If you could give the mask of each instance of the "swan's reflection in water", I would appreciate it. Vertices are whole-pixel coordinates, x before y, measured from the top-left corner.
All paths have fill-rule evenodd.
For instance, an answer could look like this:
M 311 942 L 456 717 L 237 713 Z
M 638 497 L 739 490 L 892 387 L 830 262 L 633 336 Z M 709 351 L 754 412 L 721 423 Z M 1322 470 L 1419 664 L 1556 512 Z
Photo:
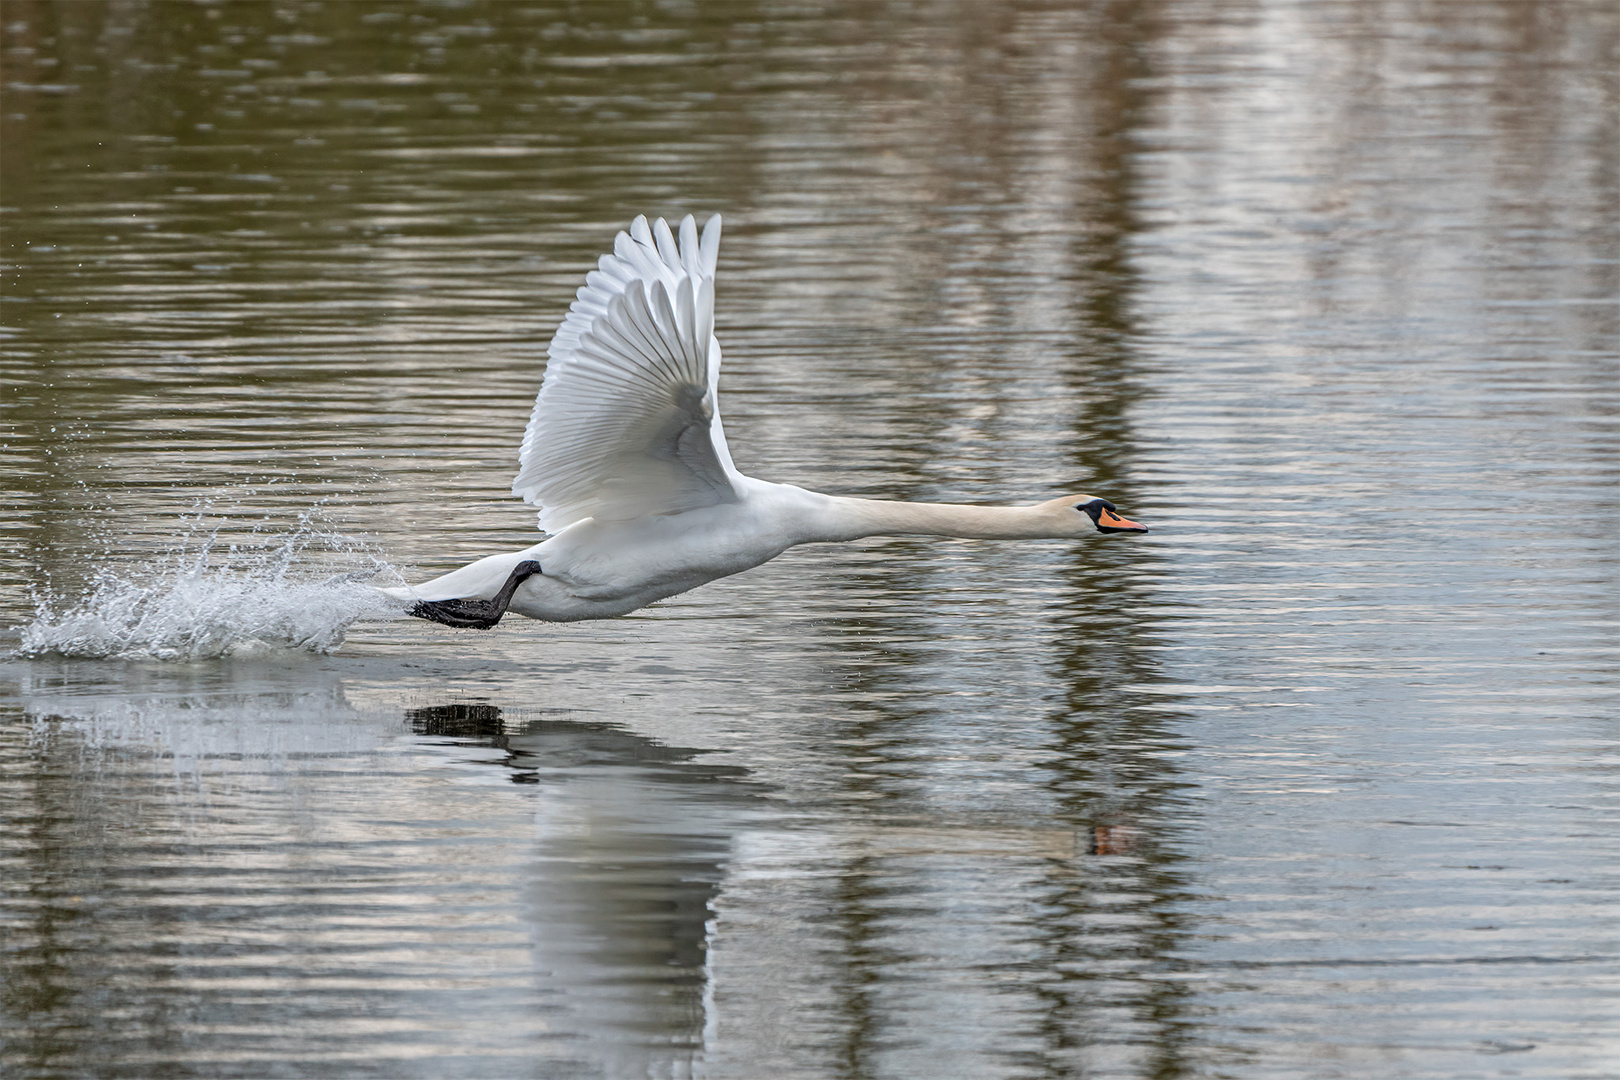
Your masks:
M 410 710 L 406 716 L 417 734 L 433 741 L 496 749 L 513 782 L 538 784 L 536 864 L 524 898 L 530 914 L 534 960 L 541 978 L 557 989 L 562 1016 L 547 1020 L 551 1027 L 569 1032 L 584 1063 L 611 1076 L 685 1075 L 702 1054 L 712 1014 L 709 942 L 717 899 L 739 834 L 767 817 L 760 786 L 748 780 L 745 769 L 702 762 L 702 751 L 667 746 L 607 725 L 547 720 L 508 721 L 492 704 L 457 703 Z
M 1122 822 L 982 824 L 783 804 L 779 793 L 745 770 L 708 761 L 702 751 L 669 746 L 606 724 L 511 718 L 489 703 L 459 703 L 409 711 L 409 723 L 424 744 L 466 748 L 470 768 L 501 769 L 510 781 L 534 786 L 535 841 L 520 897 L 547 1029 L 568 1047 L 564 1058 L 581 1074 L 612 1076 L 805 1076 L 804 1062 L 846 1062 L 853 1071 L 928 1076 L 952 1061 L 967 1075 L 996 1075 L 1029 1047 L 1032 1013 L 1066 1030 L 1082 1030 L 1108 1011 L 1139 1007 L 1134 960 L 1105 953 L 1124 946 L 1134 957 L 1159 951 L 1127 924 L 1116 933 L 1081 925 L 1087 917 L 1119 920 L 1158 901 L 1136 893 L 1128 863 L 1114 865 L 1094 882 L 1082 862 L 1087 856 L 1128 854 L 1137 844 L 1137 827 Z M 1051 968 L 1059 958 L 1086 971 L 1095 961 L 1123 985 L 1113 993 L 1097 985 L 1074 1001 Z M 1047 1064 L 1126 1056 L 1133 1048 L 1066 1049 Z M 1175 1038 L 1163 1032 L 1154 1045 L 1173 1058 Z M 1158 1006 L 1174 1014 L 1174 995 L 1153 994 Z
M 864 1075 L 1022 1075 L 1031 1060 L 1056 1073 L 1098 1061 L 1177 1060 L 1182 1004 L 1163 982 L 1171 891 L 1153 860 L 1153 822 L 943 814 L 914 800 L 887 811 L 870 800 L 822 801 L 790 775 L 763 783 L 757 752 L 746 769 L 609 724 L 551 719 L 474 700 L 414 708 L 374 699 L 391 678 L 344 679 L 335 668 L 244 664 L 123 671 L 108 685 L 81 667 L 36 662 L 19 672 L 22 723 L 0 722 L 0 759 L 31 779 L 0 791 L 0 857 L 9 949 L 0 955 L 0 1023 L 18 1034 L 0 1052 L 30 1073 L 274 1075 L 291 1061 L 342 1074 L 364 1059 L 379 1076 L 777 1076 Z M 1045 1031 L 1088 1034 L 1083 1046 L 1029 1050 Z M 1127 1015 L 1129 1045 L 1107 1034 Z M 1128 856 L 1140 829 L 1148 856 Z
M 290 1060 L 343 1072 L 360 1061 L 388 1076 L 586 1075 L 688 1076 L 712 1027 L 708 943 L 717 894 L 739 834 L 765 815 L 762 788 L 739 769 L 602 724 L 506 719 L 493 705 L 458 703 L 419 708 L 378 713 L 351 704 L 341 678 L 310 669 L 296 688 L 280 669 L 238 665 L 230 680 L 213 671 L 157 670 L 143 695 L 117 694 L 39 663 L 23 672 L 21 724 L 0 717 L 0 762 L 32 762 L 33 781 L 0 792 L 7 951 L 0 959 L 0 1026 L 18 1034 L 1 1047 L 0 1071 L 150 1074 L 272 1075 Z M 108 982 L 108 956 L 122 974 Z

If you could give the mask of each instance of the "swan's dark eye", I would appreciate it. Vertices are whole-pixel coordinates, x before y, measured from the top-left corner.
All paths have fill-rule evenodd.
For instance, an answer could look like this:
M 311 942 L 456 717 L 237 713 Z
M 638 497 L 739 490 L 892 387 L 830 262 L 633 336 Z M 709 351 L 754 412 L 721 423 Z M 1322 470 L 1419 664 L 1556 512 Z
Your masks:
M 1147 527 L 1119 516 L 1114 504 L 1104 499 L 1095 499 L 1076 508 L 1088 514 L 1099 533 L 1145 533 L 1149 531 Z
M 1105 499 L 1097 498 L 1085 504 L 1076 505 L 1075 509 L 1088 515 L 1094 523 L 1099 523 L 1102 510 L 1113 512 L 1117 511 L 1115 505 Z

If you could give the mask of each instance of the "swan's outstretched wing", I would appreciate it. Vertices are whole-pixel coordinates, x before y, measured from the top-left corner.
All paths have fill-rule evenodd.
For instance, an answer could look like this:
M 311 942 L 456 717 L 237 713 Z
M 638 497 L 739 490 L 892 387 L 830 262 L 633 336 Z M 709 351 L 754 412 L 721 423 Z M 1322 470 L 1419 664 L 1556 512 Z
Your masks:
M 663 218 L 649 228 L 646 217 L 637 217 L 587 279 L 550 345 L 548 366 L 523 443 L 513 493 L 540 507 L 540 528 L 552 533 L 585 518 L 623 520 L 650 514 L 670 513 L 738 500 L 737 474 L 728 453 L 716 404 L 720 349 L 713 333 L 714 279 L 721 225 L 718 214 L 706 224 L 700 242 L 692 216 L 681 221 L 679 245 Z

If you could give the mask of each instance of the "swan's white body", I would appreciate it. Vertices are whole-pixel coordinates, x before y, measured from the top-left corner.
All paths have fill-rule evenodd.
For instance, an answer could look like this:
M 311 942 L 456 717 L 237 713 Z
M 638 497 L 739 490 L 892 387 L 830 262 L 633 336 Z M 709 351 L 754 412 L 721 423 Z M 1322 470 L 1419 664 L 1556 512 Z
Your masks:
M 1068 496 L 1025 507 L 976 507 L 842 498 L 744 476 L 733 466 L 718 412 L 719 345 L 713 334 L 714 276 L 721 225 L 717 214 L 699 237 L 690 215 L 681 223 L 679 245 L 662 218 L 651 227 L 639 216 L 590 275 L 550 345 L 547 371 L 525 436 L 513 492 L 539 507 L 545 540 L 524 550 L 487 557 L 421 585 L 382 590 L 400 601 L 434 602 L 495 597 L 519 565 L 533 559 L 541 568 L 513 591 L 508 610 L 534 619 L 564 621 L 613 617 L 766 562 L 794 545 L 886 534 L 916 534 L 998 539 L 1070 537 L 1097 532 L 1145 532 L 1146 528 L 1113 515 L 1113 505 L 1090 496 Z

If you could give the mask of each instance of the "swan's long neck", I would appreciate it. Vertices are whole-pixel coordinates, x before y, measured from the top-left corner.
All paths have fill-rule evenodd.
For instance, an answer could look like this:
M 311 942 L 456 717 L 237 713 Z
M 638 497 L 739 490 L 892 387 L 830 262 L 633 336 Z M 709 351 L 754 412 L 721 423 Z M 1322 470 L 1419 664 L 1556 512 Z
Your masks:
M 874 535 L 926 535 L 975 539 L 1021 539 L 1050 538 L 1061 534 L 1054 532 L 1052 522 L 1041 506 L 997 507 L 871 500 L 829 496 L 830 504 L 823 520 L 827 527 L 827 540 L 851 540 Z

